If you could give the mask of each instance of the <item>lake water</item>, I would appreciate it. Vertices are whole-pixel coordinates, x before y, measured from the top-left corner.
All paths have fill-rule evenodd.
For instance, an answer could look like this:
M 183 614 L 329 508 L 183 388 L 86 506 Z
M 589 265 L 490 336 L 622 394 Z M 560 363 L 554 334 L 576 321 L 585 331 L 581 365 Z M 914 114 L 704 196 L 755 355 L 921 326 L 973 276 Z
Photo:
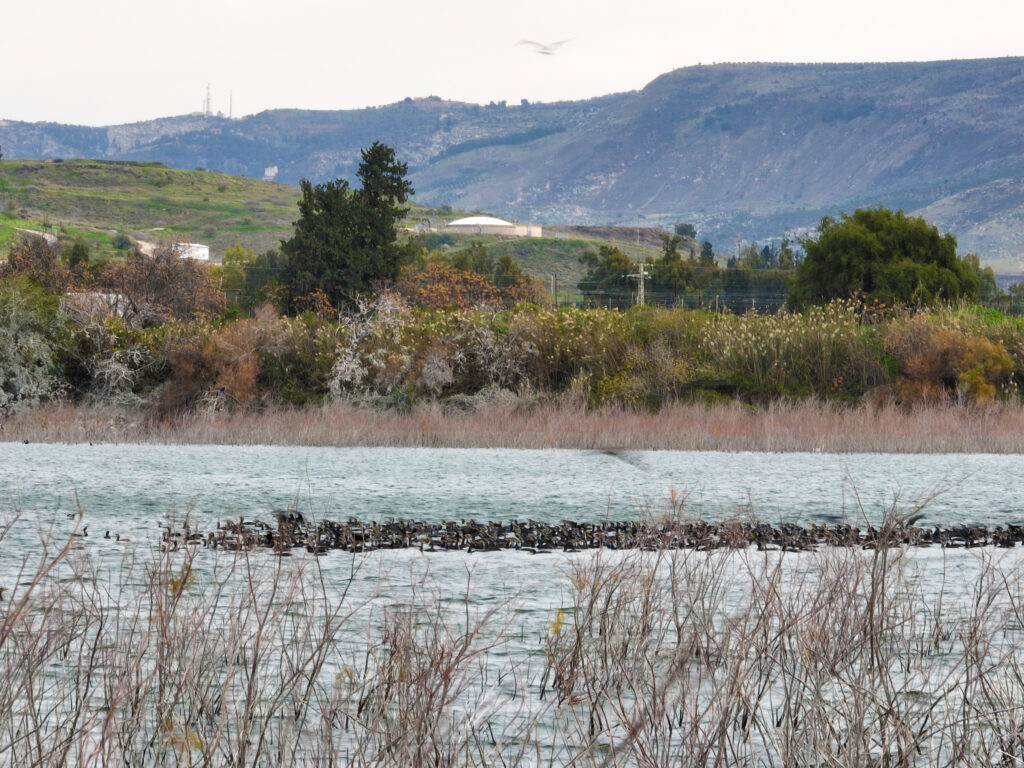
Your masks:
M 272 509 L 290 507 L 317 518 L 412 519 L 437 521 L 445 519 L 575 521 L 634 518 L 641 509 L 664 506 L 673 490 L 688 495 L 687 511 L 710 520 L 750 512 L 769 523 L 833 521 L 840 516 L 877 521 L 896 499 L 903 510 L 931 496 L 923 524 L 961 522 L 1000 524 L 1020 521 L 1024 510 L 1024 457 L 1016 455 L 663 452 L 615 452 L 560 450 L 404 449 L 119 445 L 61 445 L 0 443 L 0 502 L 39 520 L 58 520 L 78 502 L 94 531 L 110 528 L 144 532 L 163 514 L 188 510 L 201 523 L 241 516 L 268 519 Z
M 1024 457 L 1011 455 L 799 454 L 481 450 L 118 445 L 63 445 L 0 443 L 0 516 L 21 516 L 0 542 L 0 584 L 9 586 L 15 570 L 39 548 L 40 537 L 60 541 L 74 529 L 78 509 L 90 534 L 80 539 L 76 557 L 84 556 L 113 593 L 134 588 L 122 580 L 125 546 L 102 536 L 108 529 L 131 539 L 130 549 L 144 558 L 158 558 L 162 524 L 179 523 L 187 515 L 200 530 L 213 530 L 219 521 L 241 517 L 271 521 L 274 508 L 293 508 L 314 519 L 535 520 L 546 522 L 634 519 L 643 510 L 665 508 L 671 495 L 685 496 L 688 513 L 709 519 L 751 514 L 768 522 L 878 521 L 895 503 L 905 512 L 926 501 L 923 525 L 965 522 L 998 525 L 1024 521 Z M 316 559 L 297 551 L 290 564 L 314 563 L 325 578 L 327 602 L 348 588 L 347 599 L 360 595 L 372 617 L 341 633 L 338 656 L 324 668 L 336 676 L 358 662 L 368 627 L 380 628 L 394 606 L 427 606 L 430 611 L 461 610 L 467 595 L 474 611 L 495 608 L 506 639 L 479 664 L 484 680 L 505 680 L 510 668 L 516 681 L 489 684 L 484 699 L 460 699 L 462 710 L 487 711 L 506 725 L 551 703 L 523 696 L 537 690 L 545 663 L 545 639 L 561 612 L 571 612 L 577 571 L 602 556 L 595 552 L 530 555 L 514 551 L 477 554 L 399 550 L 358 555 L 337 551 Z M 977 550 L 909 550 L 908 585 L 928 604 L 941 597 L 951 614 L 968 604 L 984 555 Z M 737 576 L 721 607 L 728 614 L 747 600 L 745 564 L 736 560 Z M 575 759 L 556 744 L 553 721 L 531 733 L 549 741 L 544 764 L 562 764 Z M 201 550 L 195 560 L 196 571 L 212 573 L 224 564 L 225 553 Z M 1024 569 L 1024 547 L 999 553 L 1001 566 L 1011 573 Z M 787 555 L 789 566 L 799 571 L 811 554 Z

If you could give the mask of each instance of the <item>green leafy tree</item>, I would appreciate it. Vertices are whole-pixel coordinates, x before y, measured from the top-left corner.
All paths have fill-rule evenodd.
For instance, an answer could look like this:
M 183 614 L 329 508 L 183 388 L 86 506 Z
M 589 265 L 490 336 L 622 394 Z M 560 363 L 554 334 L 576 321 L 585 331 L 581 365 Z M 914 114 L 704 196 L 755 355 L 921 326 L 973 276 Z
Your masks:
M 997 284 L 993 268 L 989 266 L 982 267 L 978 254 L 967 254 L 964 258 L 964 262 L 968 265 L 978 282 L 978 300 L 989 305 L 999 299 L 1002 293 Z
M 280 281 L 286 269 L 285 258 L 278 249 L 271 249 L 258 255 L 244 267 L 245 277 L 239 303 L 246 311 L 251 311 L 268 300 L 276 304 L 285 290 Z
M 469 267 L 471 271 L 486 277 L 491 278 L 495 275 L 496 263 L 494 257 L 490 255 L 486 246 L 477 241 L 473 241 L 467 250 L 467 254 L 470 260 Z
M 472 272 L 488 279 L 493 277 L 495 266 L 495 259 L 488 251 L 485 245 L 478 241 L 472 241 L 468 247 L 444 258 L 453 268 L 468 272 Z M 416 265 L 422 270 L 426 267 L 425 263 Z
M 407 166 L 397 160 L 393 148 L 376 141 L 370 148 L 363 150 L 358 175 L 362 188 L 350 191 L 347 180 L 341 179 L 314 186 L 307 180 L 301 181 L 300 216 L 295 223 L 295 233 L 281 248 L 288 264 L 281 279 L 293 302 L 321 290 L 334 306 L 353 305 L 358 295 L 371 292 L 378 284 L 396 280 L 402 263 L 409 255 L 409 249 L 398 243 L 397 224 L 407 211 L 402 206 L 413 192 L 411 184 L 405 177 Z
M 670 291 L 673 299 L 677 298 L 681 290 L 685 290 L 692 279 L 692 267 L 689 262 L 683 260 L 678 248 L 682 238 L 678 235 L 669 236 L 662 236 L 663 245 L 662 255 L 654 265 L 653 272 L 653 286 L 656 291 Z
M 964 298 L 974 300 L 978 295 L 978 279 L 969 265 L 956 254 L 956 239 L 948 234 L 943 235 L 920 217 L 908 217 L 904 212 L 879 207 L 856 210 L 852 216 L 842 214 L 839 220 L 828 217 L 822 218 L 817 238 L 804 241 L 805 257 L 796 271 L 788 304 L 795 309 L 855 295 L 889 304 L 930 304 Z
M 586 265 L 587 273 L 577 285 L 581 292 L 598 300 L 609 299 L 616 301 L 623 301 L 628 299 L 632 291 L 625 276 L 632 271 L 633 266 L 628 256 L 616 247 L 602 244 L 597 251 L 589 251 L 580 257 L 580 262 Z
M 712 266 L 715 264 L 714 257 L 714 252 L 712 243 L 706 240 L 701 244 L 700 261 L 701 266 Z
M 1009 286 L 1008 291 L 1009 302 L 1008 305 L 1008 310 L 1015 314 L 1024 314 L 1024 282 L 1018 282 Z
M 750 279 L 748 271 L 740 268 L 732 268 L 725 271 L 722 284 L 723 300 L 723 305 L 731 311 L 741 314 L 750 308 L 749 300 L 751 294 Z
M 83 269 L 88 266 L 90 258 L 90 250 L 89 246 L 82 236 L 78 236 L 66 250 L 66 258 L 68 266 L 71 270 Z
M 760 253 L 755 242 L 741 250 L 737 265 L 738 267 L 750 270 L 754 270 L 764 267 Z
M 256 255 L 253 250 L 247 249 L 239 243 L 226 249 L 223 256 L 221 267 L 222 286 L 226 299 L 233 304 L 241 304 L 244 295 L 246 278 L 246 268 L 256 260 Z
M 492 281 L 498 289 L 504 289 L 522 280 L 525 276 L 521 267 L 509 254 L 503 254 L 495 261 L 495 267 L 493 272 Z
M 778 266 L 782 269 L 792 269 L 795 264 L 795 257 L 788 238 L 782 240 L 778 255 Z
M 695 239 L 696 237 L 696 230 L 693 224 L 682 222 L 680 222 L 675 225 L 674 230 L 675 234 L 684 237 Z

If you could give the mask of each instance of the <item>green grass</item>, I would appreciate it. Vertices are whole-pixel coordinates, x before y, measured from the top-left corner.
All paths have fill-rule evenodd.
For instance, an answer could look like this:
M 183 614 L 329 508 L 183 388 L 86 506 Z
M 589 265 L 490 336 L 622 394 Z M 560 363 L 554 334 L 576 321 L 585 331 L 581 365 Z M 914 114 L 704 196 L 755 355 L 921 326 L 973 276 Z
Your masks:
M 41 221 L 81 234 L 104 251 L 115 233 L 122 232 L 136 239 L 153 240 L 163 237 L 178 237 L 208 244 L 216 254 L 237 242 L 259 252 L 278 245 L 280 240 L 290 235 L 297 210 L 298 190 L 294 187 L 217 173 L 175 170 L 156 163 L 131 164 L 85 160 L 48 161 L 0 160 L 0 210 L 11 212 L 29 228 L 38 228 Z M 0 224 L 6 230 L 10 225 L 10 218 Z
M 4 252 L 9 245 L 18 241 L 24 230 L 57 234 L 62 242 L 70 243 L 79 238 L 83 239 L 89 246 L 94 257 L 112 256 L 119 253 L 113 244 L 114 232 L 75 226 L 64 226 L 54 227 L 51 221 L 44 222 L 26 218 L 14 217 L 0 212 L 0 255 Z
M 550 289 L 553 276 L 557 281 L 559 296 L 564 300 L 571 300 L 579 297 L 577 285 L 586 273 L 586 266 L 579 260 L 585 253 L 597 250 L 600 245 L 614 245 L 634 259 L 656 259 L 660 254 L 660 249 L 621 240 L 552 237 L 534 238 L 505 238 L 494 236 L 475 236 L 451 235 L 451 250 L 457 251 L 476 241 L 483 243 L 493 256 L 508 254 L 528 273 L 537 277 Z
M 299 195 L 298 188 L 250 178 L 203 171 L 174 170 L 159 163 L 130 163 L 88 160 L 0 160 L 0 255 L 18 235 L 16 228 L 47 230 L 57 227 L 62 238 L 84 237 L 97 257 L 117 255 L 111 241 L 119 232 L 139 240 L 184 239 L 209 245 L 214 256 L 237 243 L 258 253 L 277 246 L 292 234 Z M 578 260 L 582 254 L 603 244 L 613 244 L 635 259 L 658 257 L 659 248 L 633 242 L 633 229 L 624 228 L 620 238 L 553 237 L 525 239 L 452 235 L 450 248 L 458 250 L 480 239 L 496 257 L 508 253 L 529 273 L 550 284 L 552 275 L 557 278 L 560 295 L 572 295 L 586 270 Z M 431 208 L 412 203 L 406 220 L 411 224 L 428 218 L 437 224 L 468 215 L 465 211 L 445 207 Z

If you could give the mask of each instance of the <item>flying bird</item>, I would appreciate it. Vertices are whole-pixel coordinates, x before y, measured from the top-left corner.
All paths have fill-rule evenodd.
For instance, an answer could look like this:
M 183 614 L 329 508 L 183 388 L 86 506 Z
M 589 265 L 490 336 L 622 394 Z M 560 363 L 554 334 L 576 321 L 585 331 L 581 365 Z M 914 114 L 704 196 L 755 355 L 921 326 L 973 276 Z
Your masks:
M 527 45 L 532 46 L 538 54 L 550 56 L 555 55 L 561 45 L 569 41 L 568 39 L 548 44 L 546 44 L 530 40 L 522 40 L 517 43 L 517 45 Z

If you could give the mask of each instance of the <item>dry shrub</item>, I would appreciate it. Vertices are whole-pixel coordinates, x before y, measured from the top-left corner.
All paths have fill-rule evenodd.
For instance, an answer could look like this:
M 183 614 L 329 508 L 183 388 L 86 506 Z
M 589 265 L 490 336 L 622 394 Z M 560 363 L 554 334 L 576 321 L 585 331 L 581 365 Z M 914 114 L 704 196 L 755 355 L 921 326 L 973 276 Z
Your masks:
M 683 353 L 674 353 L 663 339 L 658 338 L 646 347 L 631 345 L 623 356 L 622 365 L 613 375 L 603 377 L 595 383 L 590 401 L 591 406 L 616 403 L 634 408 L 657 410 L 666 403 L 683 398 L 698 374 L 697 363 Z
M 62 264 L 62 251 L 58 243 L 50 243 L 41 235 L 23 233 L 19 241 L 13 245 L 5 261 L 0 262 L 0 278 L 14 277 L 28 279 L 54 293 L 62 294 L 74 288 L 80 288 L 83 282 L 81 275 L 77 275 Z
M 430 394 L 437 396 L 454 382 L 454 374 L 451 366 L 448 362 L 446 351 L 441 345 L 434 345 L 427 352 L 419 372 L 419 380 L 421 384 Z
M 241 406 L 250 404 L 258 395 L 259 351 L 265 345 L 270 325 L 253 320 L 241 320 L 230 325 L 211 337 L 204 350 L 204 355 L 213 374 L 213 387 L 228 394 L 232 403 Z
M 405 298 L 393 292 L 380 293 L 374 300 L 357 299 L 355 309 L 341 316 L 338 339 L 334 349 L 334 358 L 327 382 L 330 395 L 339 399 L 379 392 L 382 387 L 381 379 L 387 379 L 387 384 L 393 384 L 397 364 L 412 358 L 403 343 L 402 332 L 410 323 L 410 312 Z
M 329 296 L 322 289 L 318 288 L 305 296 L 296 298 L 293 302 L 294 306 L 300 311 L 305 312 L 309 312 L 321 320 L 329 320 L 336 319 L 339 313 L 337 309 L 332 303 Z
M 551 299 L 550 293 L 539 279 L 530 275 L 523 275 L 500 289 L 501 297 L 505 306 L 513 306 L 520 303 L 528 303 L 540 305 L 549 303 Z
M 251 403 L 259 394 L 258 385 L 259 363 L 255 357 L 249 356 L 231 363 L 221 370 L 214 385 L 217 390 L 230 395 L 230 401 L 233 406 L 245 406 Z
M 462 310 L 450 313 L 435 313 L 420 317 L 415 334 L 420 341 L 411 340 L 417 347 L 427 343 L 423 372 L 427 371 L 426 360 L 435 355 L 443 358 L 443 365 L 451 370 L 452 379 L 445 389 L 445 394 L 473 395 L 481 391 L 496 388 L 513 390 L 522 388 L 525 375 L 525 350 L 511 338 L 502 313 L 496 314 L 481 310 Z
M 200 329 L 188 326 L 178 326 L 171 329 L 164 343 L 163 356 L 169 366 L 169 375 L 157 395 L 154 416 L 158 419 L 180 414 L 194 406 L 211 385 L 214 377 L 203 352 L 209 336 Z
M 78 385 L 87 400 L 129 407 L 140 405 L 144 402 L 144 393 L 166 373 L 166 366 L 154 345 L 154 337 L 150 332 L 130 329 L 113 316 L 95 317 L 79 313 L 75 318 L 76 363 L 82 370 L 84 380 Z
M 568 389 L 575 383 L 596 381 L 618 369 L 629 342 L 630 323 L 625 315 L 613 310 L 582 310 L 575 308 L 551 310 L 524 305 L 516 310 L 509 318 L 508 343 L 519 348 L 524 356 L 524 374 L 532 387 L 541 391 L 560 392 Z
M 242 319 L 220 328 L 204 325 L 174 326 L 165 338 L 164 353 L 170 365 L 170 376 L 160 392 L 157 410 L 160 416 L 183 413 L 195 407 L 207 412 L 244 408 L 276 402 L 299 405 L 320 401 L 327 392 L 329 374 L 340 330 L 338 326 L 321 321 L 311 314 L 298 318 Z
M 475 273 L 458 269 L 442 261 L 431 261 L 423 272 L 416 272 L 410 267 L 406 267 L 395 287 L 396 292 L 415 305 L 431 309 L 458 309 L 499 303 L 500 294 L 497 288 L 484 277 Z
M 940 402 L 952 397 L 962 402 L 989 403 L 1009 384 L 1014 362 L 1002 344 L 977 335 L 971 335 L 957 325 L 943 326 L 922 313 L 906 319 L 895 321 L 888 327 L 884 342 L 884 351 L 894 359 L 899 376 L 895 385 L 897 397 L 904 402 Z
M 136 327 L 163 324 L 176 320 L 180 321 L 209 318 L 217 315 L 225 309 L 225 298 L 220 286 L 207 265 L 178 255 L 172 244 L 164 243 L 150 256 L 135 250 L 124 258 L 109 261 L 99 279 L 99 288 L 117 297 L 116 311 L 125 323 Z

